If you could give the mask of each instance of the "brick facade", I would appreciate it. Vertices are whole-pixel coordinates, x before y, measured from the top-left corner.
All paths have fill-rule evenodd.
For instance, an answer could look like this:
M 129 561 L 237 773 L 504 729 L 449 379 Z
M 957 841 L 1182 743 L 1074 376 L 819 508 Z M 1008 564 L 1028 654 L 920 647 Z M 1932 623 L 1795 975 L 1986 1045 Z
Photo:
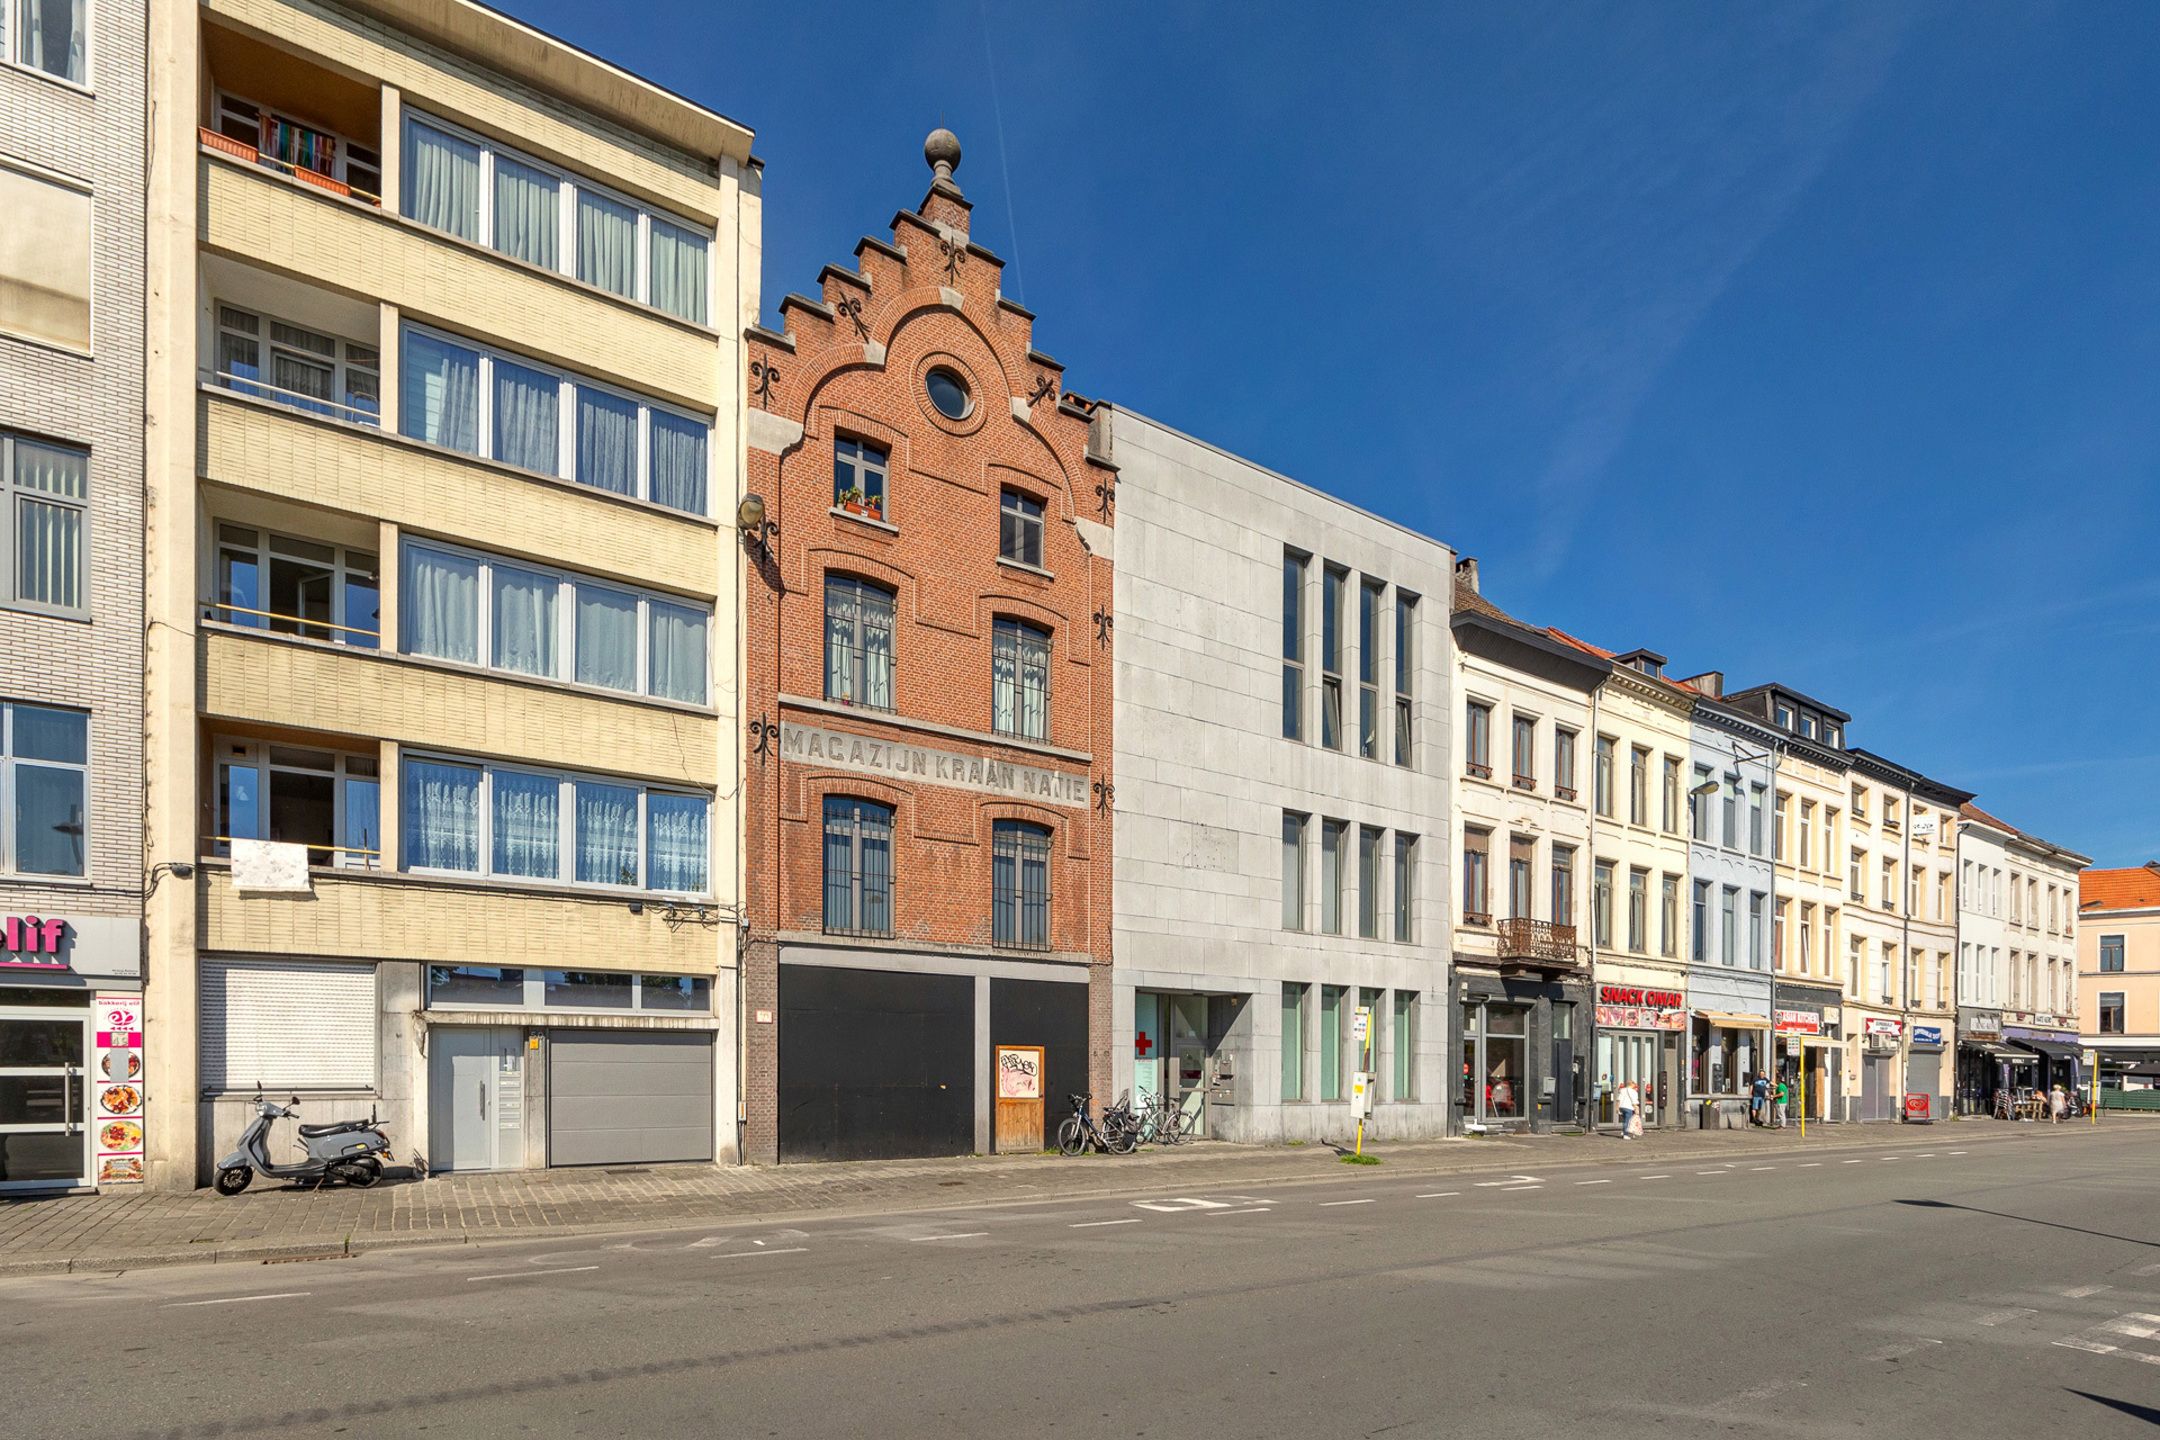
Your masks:
M 986 995 L 990 977 L 1023 978 L 1032 966 L 1088 982 L 1090 1088 L 1107 1091 L 1110 986 L 1112 470 L 1089 455 L 1089 407 L 1062 392 L 1062 367 L 1032 348 L 1032 315 L 1000 295 L 1001 260 L 968 240 L 969 205 L 944 167 L 920 207 L 895 216 L 891 241 L 862 240 L 855 270 L 827 266 L 818 299 L 790 295 L 781 305 L 786 334 L 751 333 L 748 486 L 778 529 L 747 582 L 746 716 L 880 746 L 913 746 L 1015 767 L 1020 794 L 941 781 L 936 771 L 866 774 L 856 754 L 830 764 L 775 737 L 754 752 L 745 783 L 747 899 L 753 934 L 746 962 L 746 1157 L 778 1158 L 779 969 L 783 955 L 823 944 L 823 805 L 827 796 L 857 796 L 892 807 L 890 935 L 851 938 L 842 965 L 974 975 Z M 869 581 L 893 596 L 890 711 L 827 701 L 825 591 L 834 575 Z M 1022 950 L 994 943 L 992 833 L 999 820 L 1026 820 L 1051 831 L 1048 947 Z M 1005 616 L 1050 633 L 1047 734 L 1039 742 L 993 733 L 992 627 Z M 883 504 L 877 517 L 848 515 L 836 504 L 835 447 L 841 440 L 872 443 L 888 456 Z M 1000 559 L 1001 495 L 1011 489 L 1043 505 L 1041 566 Z M 940 365 L 962 376 L 973 406 L 954 421 L 931 405 L 924 377 Z M 988 1054 L 977 1055 L 978 1148 L 982 1145 Z M 1046 771 L 1064 787 L 1059 804 L 1025 792 Z M 1053 1125 L 1064 1096 L 1047 1096 Z

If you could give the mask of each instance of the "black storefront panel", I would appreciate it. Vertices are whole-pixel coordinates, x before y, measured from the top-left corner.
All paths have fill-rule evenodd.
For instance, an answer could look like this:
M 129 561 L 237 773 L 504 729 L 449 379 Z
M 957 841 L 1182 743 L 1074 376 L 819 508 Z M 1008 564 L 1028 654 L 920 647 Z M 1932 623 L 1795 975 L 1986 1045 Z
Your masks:
M 1072 1110 L 1068 1096 L 1088 1092 L 1088 987 L 1083 984 L 993 978 L 991 982 L 990 1035 L 992 1046 L 990 1062 L 994 1067 L 996 1046 L 1038 1045 L 1044 1048 L 1043 1098 L 1045 1138 L 1054 1136 L 1057 1124 Z M 986 1074 L 983 1081 L 995 1095 L 994 1076 Z M 1097 1096 L 1097 1112 L 1112 1097 Z
M 781 1161 L 915 1157 L 974 1152 L 974 982 L 971 978 L 782 964 L 779 968 L 778 1142 Z

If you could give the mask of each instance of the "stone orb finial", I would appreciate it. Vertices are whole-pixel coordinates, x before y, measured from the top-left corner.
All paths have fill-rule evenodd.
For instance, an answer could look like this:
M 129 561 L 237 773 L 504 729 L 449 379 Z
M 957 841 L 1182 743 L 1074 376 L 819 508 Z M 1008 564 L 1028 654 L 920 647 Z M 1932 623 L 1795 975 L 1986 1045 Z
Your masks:
M 931 132 L 924 142 L 924 155 L 937 180 L 950 182 L 962 158 L 962 148 L 956 135 L 948 129 L 941 127 Z

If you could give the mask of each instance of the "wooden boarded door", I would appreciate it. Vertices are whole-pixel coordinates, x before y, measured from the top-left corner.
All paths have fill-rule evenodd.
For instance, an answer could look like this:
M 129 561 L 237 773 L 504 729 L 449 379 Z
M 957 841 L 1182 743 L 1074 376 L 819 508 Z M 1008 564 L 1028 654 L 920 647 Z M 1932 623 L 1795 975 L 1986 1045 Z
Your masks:
M 1040 1046 L 1000 1045 L 995 1048 L 994 1149 L 1000 1153 L 1036 1153 L 1044 1148 L 1044 1102 L 1043 1098 L 1044 1048 Z

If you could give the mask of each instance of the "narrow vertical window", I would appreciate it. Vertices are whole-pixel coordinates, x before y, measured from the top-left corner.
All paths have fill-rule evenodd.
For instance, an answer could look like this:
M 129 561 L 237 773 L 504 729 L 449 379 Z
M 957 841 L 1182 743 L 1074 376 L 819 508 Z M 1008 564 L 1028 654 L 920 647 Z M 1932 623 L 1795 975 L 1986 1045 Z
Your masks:
M 834 440 L 834 505 L 851 513 L 882 519 L 887 497 L 888 456 L 885 450 L 866 441 L 840 436 Z
M 1509 868 L 1508 875 L 1509 917 L 1525 921 L 1534 919 L 1534 889 L 1535 837 L 1511 834 L 1509 845 Z
M 1491 775 L 1491 732 L 1493 708 L 1488 702 L 1473 700 L 1466 704 L 1464 741 L 1466 769 L 1472 776 L 1489 779 Z
M 1720 957 L 1723 964 L 1730 967 L 1737 962 L 1738 930 L 1737 914 L 1739 893 L 1736 887 L 1723 887 L 1719 921 L 1721 929 L 1720 942 Z
M 1358 753 L 1362 758 L 1380 759 L 1380 734 L 1379 693 L 1380 665 L 1379 642 L 1384 586 L 1379 581 L 1365 580 L 1360 584 L 1359 607 L 1359 712 Z
M 1511 713 L 1511 760 L 1513 785 L 1518 789 L 1534 790 L 1536 786 L 1536 717 L 1519 713 Z
M 825 699 L 877 709 L 890 709 L 894 706 L 893 677 L 894 593 L 852 576 L 828 575 L 825 600 Z
M 1414 722 L 1413 701 L 1416 660 L 1416 627 L 1417 597 L 1398 591 L 1396 602 L 1396 647 L 1394 659 L 1394 706 L 1395 764 L 1407 768 L 1414 766 Z
M 1393 993 L 1393 1069 L 1390 1099 L 1407 1101 L 1415 1098 L 1417 991 L 1396 989 Z
M 1677 956 L 1679 950 L 1680 876 L 1665 873 L 1661 878 L 1660 953 L 1668 957 Z
M 1594 762 L 1594 802 L 1597 815 L 1611 819 L 1614 814 L 1614 795 L 1615 741 L 1610 737 L 1601 735 L 1596 738 Z
M 1281 1098 L 1286 1101 L 1298 1101 L 1305 1097 L 1303 1065 L 1308 985 L 1296 982 L 1285 982 L 1282 987 L 1280 1005 Z
M 1049 949 L 1050 878 L 1049 869 L 1051 832 L 1047 827 L 1016 821 L 995 821 L 993 833 L 993 941 L 997 945 L 1036 949 Z
M 1036 568 L 1043 567 L 1044 511 L 1040 501 L 1009 488 L 1002 491 L 1000 510 L 1000 558 Z
M 1593 869 L 1593 943 L 1600 948 L 1611 948 L 1613 941 L 1615 863 L 1607 860 L 1596 860 Z
M 1286 550 L 1283 565 L 1282 614 L 1283 618 L 1282 733 L 1285 739 L 1304 740 L 1303 695 L 1305 672 L 1305 630 L 1303 616 L 1303 603 L 1308 557 Z
M 1711 938 L 1710 881 L 1697 881 L 1693 883 L 1691 921 L 1691 959 L 1697 963 L 1707 962 Z
M 1630 788 L 1629 823 L 1647 827 L 1649 823 L 1648 796 L 1650 752 L 1647 748 L 1638 746 L 1631 749 L 1629 778 Z
M 1467 827 L 1465 831 L 1462 872 L 1464 921 L 1481 925 L 1490 923 L 1489 878 L 1488 872 L 1491 840 L 1491 831 Z
M 1380 890 L 1382 829 L 1362 825 L 1359 829 L 1357 863 L 1358 909 L 1358 933 L 1361 938 L 1379 939 L 1382 912 Z
M 1649 871 L 1639 868 L 1631 868 L 1629 875 L 1627 922 L 1628 949 L 1635 953 L 1646 953 L 1648 940 L 1648 893 Z
M 1335 1101 L 1341 1099 L 1344 1050 L 1342 1001 L 1344 986 L 1322 985 L 1321 990 L 1320 1019 L 1320 1100 Z
M 1398 942 L 1409 943 L 1414 940 L 1414 917 L 1415 911 L 1418 837 L 1398 831 L 1395 836 L 1393 890 L 1394 914 L 1394 937 Z
M 826 933 L 883 936 L 892 935 L 892 807 L 847 796 L 829 796 L 824 800 L 823 927 Z
M 1344 613 L 1348 576 L 1346 571 L 1329 565 L 1323 571 L 1323 605 L 1321 645 L 1322 691 L 1321 700 L 1322 746 L 1340 751 L 1344 745 L 1343 717 L 1343 665 L 1342 660 Z
M 1307 838 L 1309 815 L 1285 811 L 1282 818 L 1282 893 L 1281 920 L 1284 931 L 1303 931 L 1306 927 L 1306 890 Z
M 1556 796 L 1562 800 L 1572 801 L 1577 798 L 1576 779 L 1576 760 L 1578 732 L 1572 729 L 1556 726 L 1554 733 L 1554 783 Z
M 1343 897 L 1346 858 L 1344 852 L 1347 841 L 1347 822 L 1329 819 L 1322 822 L 1322 906 L 1321 929 L 1326 934 L 1341 935 L 1343 926 Z
M 1016 619 L 1000 618 L 994 621 L 992 667 L 992 730 L 997 733 L 1039 740 L 1048 739 L 1048 692 L 1050 684 L 1051 637 L 1049 631 Z
M 1681 762 L 1676 757 L 1666 756 L 1663 763 L 1663 784 L 1662 831 L 1667 834 L 1678 834 L 1680 829 L 1681 793 Z
M 1574 904 L 1574 883 L 1576 852 L 1575 847 L 1555 844 L 1552 849 L 1551 873 L 1550 916 L 1553 925 L 1572 927 L 1575 923 Z

